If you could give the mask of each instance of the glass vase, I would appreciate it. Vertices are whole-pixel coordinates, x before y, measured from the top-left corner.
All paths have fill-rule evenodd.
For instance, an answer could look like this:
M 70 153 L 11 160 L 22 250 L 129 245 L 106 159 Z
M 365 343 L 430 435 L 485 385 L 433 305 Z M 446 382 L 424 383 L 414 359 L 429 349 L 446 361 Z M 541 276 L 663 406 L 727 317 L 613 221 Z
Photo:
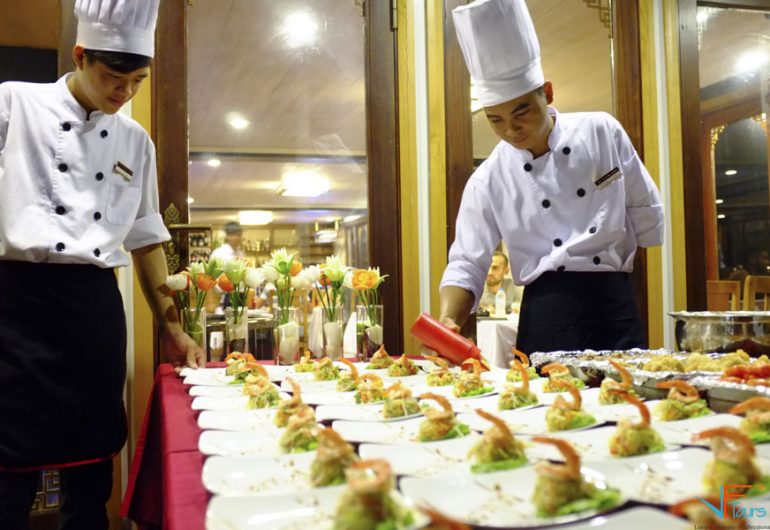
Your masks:
M 299 308 L 276 308 L 274 314 L 275 325 L 274 330 L 273 353 L 274 360 L 276 365 L 291 365 L 298 361 L 299 357 L 300 327 Z
M 356 319 L 357 355 L 360 361 L 364 362 L 368 362 L 376 351 L 383 345 L 383 305 L 372 305 L 370 306 L 360 305 L 356 307 Z
M 248 317 L 245 309 L 237 312 L 231 307 L 225 308 L 225 327 L 226 355 L 235 352 L 248 353 Z
M 331 311 L 334 314 L 330 317 L 329 312 L 325 308 L 322 313 L 323 331 L 323 355 L 334 360 L 338 360 L 342 356 L 343 348 L 343 337 L 344 323 L 342 307 L 338 306 Z
M 184 308 L 181 312 L 181 319 L 183 330 L 189 336 L 200 346 L 205 350 L 207 346 L 206 333 L 206 312 L 204 307 L 198 313 L 195 308 Z

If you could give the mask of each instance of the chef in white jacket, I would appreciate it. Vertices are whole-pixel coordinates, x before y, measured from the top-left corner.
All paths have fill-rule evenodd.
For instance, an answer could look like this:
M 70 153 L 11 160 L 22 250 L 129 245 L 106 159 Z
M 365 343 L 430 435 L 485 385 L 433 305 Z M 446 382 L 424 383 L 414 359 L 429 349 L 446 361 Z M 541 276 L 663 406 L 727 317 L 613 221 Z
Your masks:
M 663 211 L 656 187 L 620 124 L 611 115 L 599 112 L 561 114 L 552 106 L 554 87 L 543 77 L 538 40 L 524 0 L 477 0 L 453 11 L 457 35 L 468 67 L 490 125 L 501 140 L 484 163 L 471 176 L 464 191 L 457 220 L 456 235 L 441 284 L 441 320 L 451 327 L 462 326 L 478 302 L 493 252 L 502 239 L 509 252 L 511 274 L 516 284 L 525 286 L 520 315 L 517 347 L 524 352 L 642 347 L 646 345 L 646 335 L 640 324 L 629 277 L 637 248 L 661 245 L 663 238 Z
M 164 349 L 171 362 L 195 366 L 203 360 L 203 351 L 181 331 L 172 299 L 161 292 L 167 273 L 161 242 L 170 239 L 159 213 L 155 153 L 152 141 L 138 123 L 116 112 L 134 95 L 149 72 L 159 0 L 77 0 L 78 35 L 73 54 L 76 70 L 51 84 L 8 82 L 0 86 L 0 324 L 0 528 L 25 528 L 41 469 L 59 468 L 63 495 L 60 529 L 108 529 L 105 505 L 112 488 L 112 457 L 120 451 L 127 437 L 122 395 L 126 369 L 126 328 L 122 302 L 113 268 L 129 265 L 131 255 L 147 299 L 162 333 Z

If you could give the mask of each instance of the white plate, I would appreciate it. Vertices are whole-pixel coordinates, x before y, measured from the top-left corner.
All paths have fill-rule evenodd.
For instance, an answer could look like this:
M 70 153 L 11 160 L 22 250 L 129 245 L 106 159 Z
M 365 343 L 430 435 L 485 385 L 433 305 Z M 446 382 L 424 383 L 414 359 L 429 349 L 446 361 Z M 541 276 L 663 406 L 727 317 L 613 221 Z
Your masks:
M 431 393 L 443 396 L 453 402 L 479 398 L 496 395 L 498 391 L 494 387 L 494 385 L 490 382 L 487 386 L 493 387 L 491 391 L 476 396 L 461 398 L 455 397 L 453 393 L 453 385 L 443 386 L 436 386 L 418 385 L 411 388 L 414 396 L 417 397 L 421 394 L 426 393 Z
M 310 467 L 316 456 L 316 451 L 304 453 L 283 455 L 276 457 L 232 457 L 214 456 L 207 459 L 203 468 L 202 479 L 204 487 L 212 493 L 227 496 L 254 496 L 289 493 L 302 490 L 311 489 L 310 480 Z
M 588 521 L 568 526 L 569 530 L 593 530 L 597 529 L 606 530 L 648 530 L 656 528 L 663 529 L 678 529 L 685 530 L 688 526 L 685 520 L 658 509 L 647 507 L 637 507 L 604 516 L 600 515 Z
M 206 516 L 206 530 L 327 530 L 332 528 L 334 515 L 341 495 L 347 486 L 343 485 L 310 490 L 295 494 L 280 495 L 261 497 L 229 497 L 215 496 L 209 503 Z M 404 530 L 413 530 L 427 526 L 429 519 L 417 510 L 413 510 L 415 523 Z M 407 503 L 395 490 L 393 495 L 399 503 Z
M 550 525 L 589 518 L 597 513 L 593 511 L 555 518 L 541 518 L 536 515 L 536 509 L 531 499 L 536 479 L 534 466 L 527 466 L 519 469 L 486 474 L 472 475 L 468 473 L 448 473 L 431 477 L 405 477 L 400 480 L 400 490 L 418 505 L 424 503 L 430 505 L 442 513 L 467 524 L 482 525 L 486 527 L 505 528 L 540 526 Z M 583 473 L 598 481 L 603 480 L 603 476 L 592 469 L 584 466 Z M 612 481 L 607 483 L 616 486 Z
M 708 429 L 725 426 L 736 427 L 740 424 L 742 417 L 730 414 L 713 414 L 706 416 L 685 420 L 666 422 L 654 421 L 653 425 L 658 431 L 666 442 L 685 445 L 699 445 L 708 446 L 708 441 L 698 442 L 693 442 L 691 437 L 695 434 Z
M 410 442 L 417 442 L 417 435 L 420 424 L 425 418 L 419 417 L 396 422 L 336 421 L 332 422 L 332 428 L 336 431 L 347 441 L 357 443 L 373 443 L 390 444 Z
M 234 456 L 278 456 L 282 454 L 278 443 L 282 430 L 273 429 L 257 432 L 233 432 L 208 430 L 202 432 L 198 442 L 199 451 L 205 455 Z
M 496 414 L 500 413 L 499 404 L 500 394 L 487 395 L 489 396 L 457 399 L 450 400 L 454 411 L 459 414 L 462 413 L 475 414 L 475 410 L 479 408 L 491 413 Z M 539 405 L 532 405 L 515 409 L 521 411 L 541 406 Z
M 503 411 L 498 411 L 496 415 L 504 419 L 511 429 L 514 434 L 545 435 L 555 435 L 561 432 L 569 432 L 567 431 L 550 432 L 547 428 L 545 416 L 547 407 L 538 407 L 524 410 L 519 409 Z M 490 427 L 491 423 L 481 417 L 477 414 L 471 414 L 463 413 L 458 415 L 458 420 L 466 424 L 473 429 L 482 432 L 486 430 Z M 602 425 L 605 421 L 600 408 L 595 409 L 585 410 L 594 416 L 596 420 L 594 424 L 578 429 L 571 431 L 588 429 Z
M 235 397 L 244 395 L 243 392 L 243 386 L 241 385 L 227 387 L 215 386 L 208 386 L 196 385 L 189 388 L 189 394 L 194 397 L 200 396 L 213 397 Z M 277 389 L 279 387 L 273 383 L 273 384 Z
M 302 393 L 336 392 L 337 379 L 329 381 L 299 380 L 295 381 L 299 384 Z M 280 389 L 291 392 L 293 389 L 290 383 L 286 380 L 281 382 Z
M 362 459 L 377 458 L 383 458 L 389 462 L 394 474 L 399 475 L 422 476 L 430 476 L 442 473 L 467 471 L 469 466 L 468 452 L 481 438 L 480 434 L 472 433 L 471 435 L 455 439 L 424 443 L 408 443 L 388 445 L 380 444 L 360 444 L 359 453 Z
M 246 396 L 223 397 L 218 397 L 198 396 L 193 399 L 192 406 L 192 410 L 205 410 L 224 411 L 249 410 L 247 406 L 249 398 Z M 283 392 L 279 392 L 280 399 L 289 399 L 289 395 Z
M 218 368 L 205 368 L 193 369 L 186 367 L 180 371 L 180 376 L 184 378 L 184 384 L 201 384 L 212 383 L 205 386 L 215 386 L 230 385 L 234 377 L 225 375 L 226 368 L 222 367 Z M 265 369 L 271 381 L 280 381 L 285 378 L 289 371 L 289 367 L 262 364 Z M 196 380 L 206 381 L 199 383 Z
M 206 430 L 241 431 L 252 431 L 276 428 L 273 423 L 276 412 L 276 409 L 235 410 L 227 410 L 221 411 L 205 410 L 200 413 L 198 417 L 198 425 L 201 429 Z
M 384 418 L 383 413 L 384 404 L 376 404 L 369 406 L 335 405 L 321 405 L 316 408 L 315 413 L 318 421 L 333 420 L 387 422 L 402 421 L 411 418 L 422 416 L 421 412 L 402 417 L 390 418 Z

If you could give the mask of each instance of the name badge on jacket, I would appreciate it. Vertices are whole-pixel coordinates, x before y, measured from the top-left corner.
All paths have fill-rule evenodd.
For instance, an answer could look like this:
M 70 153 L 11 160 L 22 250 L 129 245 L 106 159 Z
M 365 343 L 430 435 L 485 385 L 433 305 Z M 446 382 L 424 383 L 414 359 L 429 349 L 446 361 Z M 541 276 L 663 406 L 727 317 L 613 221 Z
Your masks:
M 602 176 L 597 178 L 594 182 L 597 188 L 601 190 L 619 178 L 622 174 L 617 166 L 610 171 Z

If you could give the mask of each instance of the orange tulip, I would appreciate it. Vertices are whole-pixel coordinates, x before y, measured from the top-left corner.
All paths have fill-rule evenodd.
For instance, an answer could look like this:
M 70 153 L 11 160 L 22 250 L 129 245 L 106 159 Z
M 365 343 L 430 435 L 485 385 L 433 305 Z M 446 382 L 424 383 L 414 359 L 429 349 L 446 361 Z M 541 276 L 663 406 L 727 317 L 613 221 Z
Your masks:
M 295 260 L 291 262 L 290 275 L 293 276 L 297 276 L 302 270 L 302 263 L 296 260 Z
M 352 283 L 353 289 L 359 291 L 369 289 L 366 285 L 366 280 L 368 275 L 368 271 L 363 269 L 357 269 L 353 271 L 352 279 Z
M 205 291 L 209 291 L 213 287 L 216 282 L 212 276 L 208 274 L 199 274 L 196 279 L 196 285 L 199 290 Z
M 319 281 L 320 284 L 325 287 L 333 285 L 332 284 L 332 282 L 326 274 L 322 271 L 321 274 Z
M 228 293 L 234 291 L 234 285 L 232 281 L 228 278 L 226 274 L 222 273 L 217 280 L 217 284 L 220 289 L 224 292 Z

